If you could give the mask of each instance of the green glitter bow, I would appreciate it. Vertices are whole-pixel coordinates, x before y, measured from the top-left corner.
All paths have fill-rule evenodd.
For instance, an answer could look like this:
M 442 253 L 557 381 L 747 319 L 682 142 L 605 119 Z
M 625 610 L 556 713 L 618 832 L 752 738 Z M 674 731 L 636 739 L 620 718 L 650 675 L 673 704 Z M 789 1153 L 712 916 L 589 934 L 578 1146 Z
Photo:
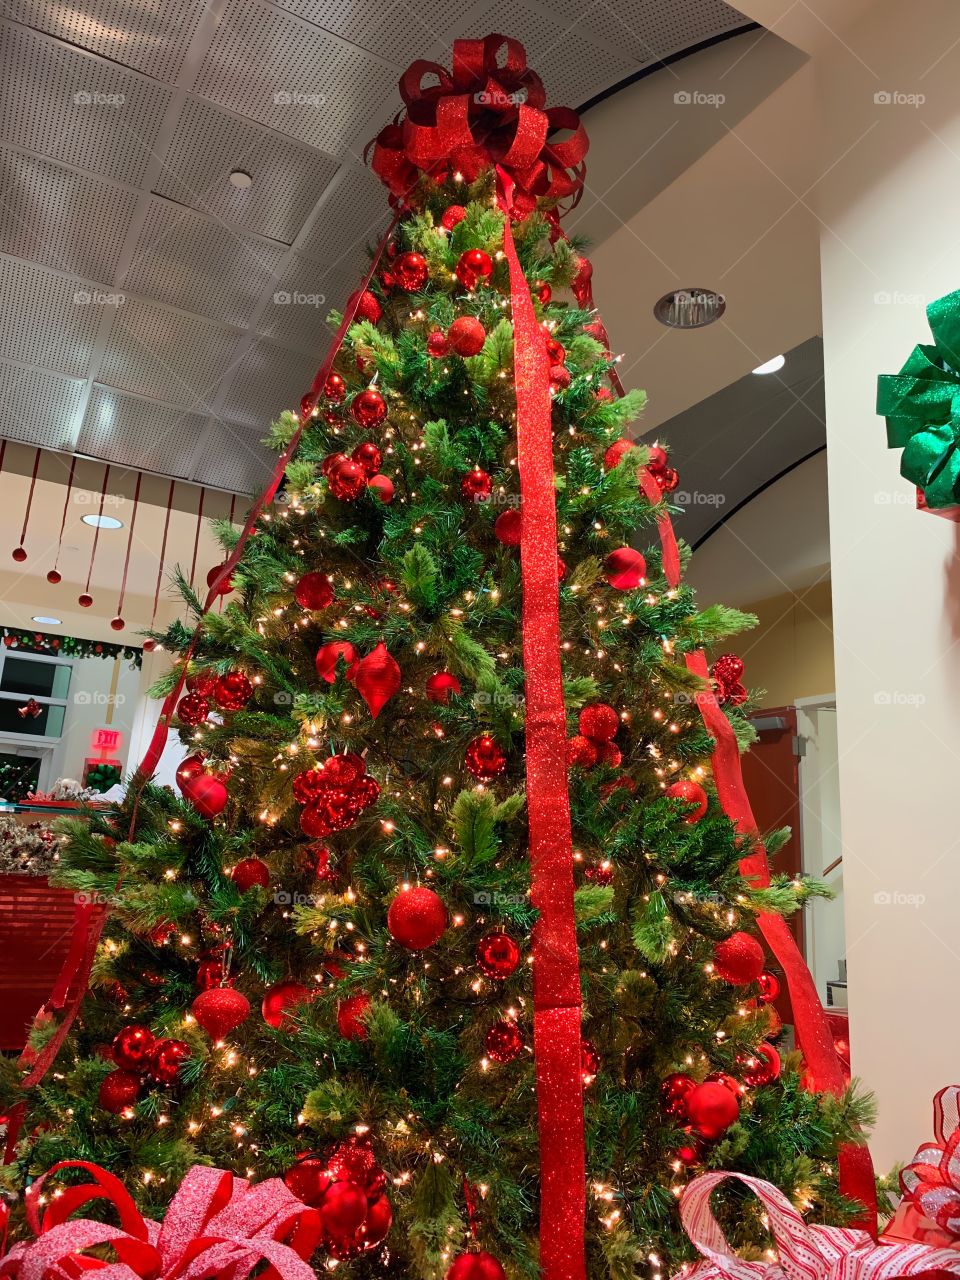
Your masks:
M 878 379 L 877 413 L 886 417 L 888 447 L 903 449 L 900 472 L 922 491 L 927 506 L 933 509 L 951 506 L 960 502 L 960 333 L 960 294 L 960 289 L 931 303 L 927 308 L 927 316 L 934 343 L 916 345 L 899 373 L 880 375 Z

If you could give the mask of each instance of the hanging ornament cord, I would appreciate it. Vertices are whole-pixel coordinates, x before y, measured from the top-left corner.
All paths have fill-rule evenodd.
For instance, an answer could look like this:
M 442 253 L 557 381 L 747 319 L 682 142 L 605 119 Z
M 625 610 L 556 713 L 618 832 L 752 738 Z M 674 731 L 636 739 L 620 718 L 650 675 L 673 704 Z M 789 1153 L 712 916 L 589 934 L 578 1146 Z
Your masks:
M 202 526 L 205 492 L 205 488 L 201 486 L 198 506 L 197 519 L 189 583 L 193 590 L 196 568 L 200 535 Z
M 57 549 L 53 570 L 54 575 L 58 572 L 59 557 L 61 553 L 66 520 L 74 481 L 77 459 L 76 455 L 72 455 L 68 478 L 59 533 Z
M 232 494 L 231 499 L 228 520 L 231 526 L 233 526 L 235 513 L 236 501 L 236 494 Z M 224 606 L 224 596 L 220 595 L 217 606 L 218 613 L 222 613 Z
M 148 630 L 152 630 L 155 622 L 163 573 L 170 521 L 176 481 L 172 479 L 168 493 L 156 583 L 150 623 Z
M 19 541 L 16 551 L 22 553 L 22 559 L 27 558 L 24 545 L 31 511 L 42 450 L 37 448 L 33 465 L 24 518 Z
M 142 471 L 138 473 L 135 489 L 128 541 L 125 556 L 120 593 L 117 608 L 117 619 L 122 620 L 122 614 L 126 588 L 130 558 L 143 476 Z
M 98 511 L 97 522 L 94 535 L 87 577 L 83 594 L 89 596 L 93 570 L 96 555 L 103 512 L 111 468 L 110 464 L 106 464 L 104 476 L 101 488 L 101 494 Z

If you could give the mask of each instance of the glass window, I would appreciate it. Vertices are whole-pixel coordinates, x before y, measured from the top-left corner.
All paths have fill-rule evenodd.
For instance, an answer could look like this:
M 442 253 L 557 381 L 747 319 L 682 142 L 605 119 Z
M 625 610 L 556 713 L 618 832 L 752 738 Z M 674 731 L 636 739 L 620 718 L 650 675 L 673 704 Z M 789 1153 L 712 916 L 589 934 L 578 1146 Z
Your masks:
M 72 667 L 68 664 L 32 660 L 28 655 L 5 655 L 0 682 L 0 692 L 39 697 L 67 699 Z

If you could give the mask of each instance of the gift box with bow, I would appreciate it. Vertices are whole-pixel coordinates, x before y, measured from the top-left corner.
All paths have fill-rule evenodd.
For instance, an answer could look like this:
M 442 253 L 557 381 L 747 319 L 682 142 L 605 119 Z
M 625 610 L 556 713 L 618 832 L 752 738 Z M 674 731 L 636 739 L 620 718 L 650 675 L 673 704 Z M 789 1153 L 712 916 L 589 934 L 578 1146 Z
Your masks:
M 901 1172 L 899 1180 L 904 1199 L 884 1232 L 885 1239 L 907 1240 L 960 1250 L 960 1085 L 944 1087 L 934 1098 L 934 1139 L 919 1147 L 912 1160 Z

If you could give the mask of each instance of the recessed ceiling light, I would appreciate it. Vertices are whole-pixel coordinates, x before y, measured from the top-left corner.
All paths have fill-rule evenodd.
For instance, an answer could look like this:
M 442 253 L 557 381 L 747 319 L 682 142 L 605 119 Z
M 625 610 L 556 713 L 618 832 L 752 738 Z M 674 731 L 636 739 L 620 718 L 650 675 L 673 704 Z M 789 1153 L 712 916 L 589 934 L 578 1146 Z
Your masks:
M 231 185 L 240 190 L 247 190 L 252 184 L 252 175 L 245 171 L 239 169 L 232 171 L 229 175 L 229 181 Z
M 726 306 L 725 297 L 711 290 L 702 288 L 686 288 L 675 290 L 661 297 L 653 308 L 655 318 L 666 326 L 681 329 L 695 329 L 713 323 L 723 315 Z
M 82 517 L 83 522 L 96 528 L 107 529 L 118 529 L 123 527 L 123 522 L 111 516 L 99 515 L 94 515 L 90 514 Z
M 770 374 L 779 371 L 785 365 L 785 356 L 781 354 L 774 357 L 752 370 L 752 374 L 763 375 Z
M 62 625 L 62 619 L 50 616 L 36 615 L 30 620 L 42 625 Z

